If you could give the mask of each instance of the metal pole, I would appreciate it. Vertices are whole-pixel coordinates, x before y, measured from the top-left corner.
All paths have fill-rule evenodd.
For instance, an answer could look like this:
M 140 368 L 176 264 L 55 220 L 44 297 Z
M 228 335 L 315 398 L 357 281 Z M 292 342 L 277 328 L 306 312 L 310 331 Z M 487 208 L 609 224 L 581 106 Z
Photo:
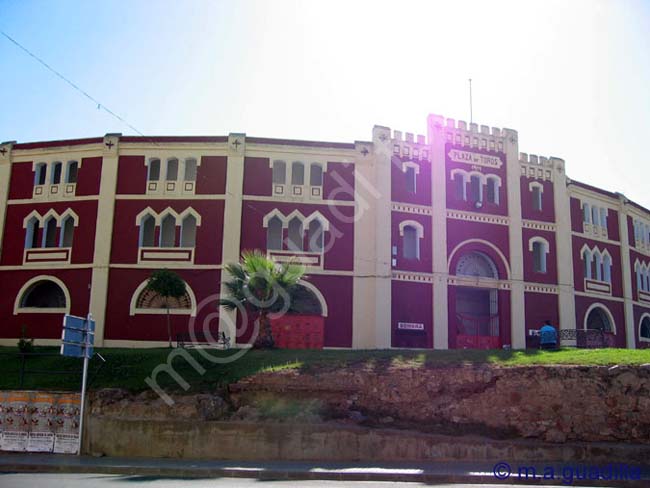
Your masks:
M 88 362 L 88 358 L 85 354 L 84 359 L 82 381 L 81 401 L 80 412 L 79 432 L 78 449 L 78 455 L 81 456 L 82 442 L 83 433 L 84 417 L 85 404 L 86 388 L 87 376 Z
M 82 446 L 83 432 L 85 409 L 85 400 L 86 394 L 87 374 L 89 357 L 88 356 L 88 350 L 90 343 L 90 322 L 93 318 L 89 313 L 85 325 L 86 333 L 84 339 L 84 358 L 82 378 L 82 384 L 80 408 L 79 436 L 78 445 L 78 455 L 81 456 Z
M 472 80 L 470 77 L 469 82 L 469 88 L 470 108 L 470 123 L 473 123 L 473 117 L 472 98 Z

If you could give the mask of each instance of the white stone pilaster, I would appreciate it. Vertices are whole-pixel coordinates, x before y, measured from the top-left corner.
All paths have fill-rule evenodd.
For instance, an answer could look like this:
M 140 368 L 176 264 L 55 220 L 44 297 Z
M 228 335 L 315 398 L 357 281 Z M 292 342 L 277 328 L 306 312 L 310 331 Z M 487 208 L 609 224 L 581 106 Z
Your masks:
M 621 265 L 623 285 L 624 307 L 626 342 L 626 347 L 632 349 L 636 348 L 636 326 L 634 316 L 632 285 L 632 271 L 631 267 L 629 246 L 630 246 L 628 231 L 628 217 L 625 204 L 627 200 L 623 195 L 619 194 L 619 206 L 618 210 L 619 220 L 619 229 L 621 248 Z
M 559 324 L 560 329 L 576 329 L 573 263 L 570 202 L 570 197 L 568 193 L 564 160 L 552 157 L 548 160 L 552 163 L 553 170 L 554 198 L 554 209 L 556 225 L 556 231 L 555 235 L 557 255 Z
M 446 198 L 446 175 L 444 121 L 443 116 L 429 115 L 428 120 L 428 141 L 430 146 L 431 168 L 432 214 L 432 237 L 433 274 L 433 343 L 435 349 L 448 349 L 448 289 L 447 278 L 448 274 Z
M 521 172 L 519 163 L 518 140 L 517 132 L 511 129 L 503 129 L 504 143 L 504 148 L 506 155 L 507 185 L 507 195 L 509 218 L 509 236 L 511 283 L 511 345 L 513 349 L 522 349 L 526 348 L 525 325 L 525 311 L 524 288 L 522 229 L 521 198 L 520 184 Z
M 13 141 L 0 144 L 0 255 L 1 257 L 3 246 L 3 240 L 7 206 L 9 190 L 9 186 L 11 173 L 12 149 L 14 143 Z
M 377 347 L 378 341 L 378 333 L 376 317 L 376 292 L 377 231 L 376 225 L 377 219 L 376 196 L 371 190 L 377 186 L 377 164 L 374 143 L 355 142 L 355 149 L 357 155 L 354 168 L 355 176 L 354 264 L 353 291 L 353 315 L 352 348 L 357 349 L 369 349 Z M 383 128 L 387 134 L 388 129 Z
M 120 134 L 107 134 L 103 141 L 101 178 L 97 214 L 90 296 L 90 310 L 96 323 L 95 338 L 95 345 L 99 347 L 103 346 L 104 338 L 109 280 L 109 269 L 114 219 L 116 190 L 117 184 Z
M 239 262 L 240 258 L 241 229 L 243 197 L 244 164 L 246 141 L 246 135 L 241 133 L 231 133 L 228 138 L 226 196 L 225 200 L 222 251 L 222 265 Z M 219 330 L 226 333 L 233 343 L 236 335 L 236 311 L 229 311 L 222 307 L 219 311 Z M 228 273 L 222 269 L 220 293 L 222 297 L 227 295 L 227 290 L 223 283 L 229 279 Z
M 390 132 L 389 128 L 374 126 L 373 131 L 373 143 L 375 150 L 375 187 L 368 204 L 376 206 L 375 223 L 376 232 L 375 239 L 375 278 L 375 308 L 376 348 L 391 348 L 391 322 L 392 318 L 391 293 L 392 270 L 391 237 L 392 214 L 391 205 L 391 166 L 392 148 Z

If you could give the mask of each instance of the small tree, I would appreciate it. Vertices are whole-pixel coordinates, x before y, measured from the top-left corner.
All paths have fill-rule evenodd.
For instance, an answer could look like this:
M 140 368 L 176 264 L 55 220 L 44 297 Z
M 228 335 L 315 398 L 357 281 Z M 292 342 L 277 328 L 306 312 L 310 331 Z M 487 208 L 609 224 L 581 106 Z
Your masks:
M 166 310 L 168 339 L 170 349 L 172 346 L 172 338 L 169 302 L 171 298 L 180 298 L 184 296 L 186 292 L 186 287 L 185 283 L 179 275 L 167 269 L 161 269 L 153 272 L 148 281 L 146 288 L 158 294 L 163 298 Z
M 242 305 L 247 311 L 257 315 L 260 326 L 260 332 L 254 346 L 261 348 L 272 348 L 274 344 L 269 316 L 270 313 L 289 310 L 298 288 L 298 283 L 304 275 L 304 268 L 291 262 L 280 264 L 266 257 L 262 250 L 243 251 L 241 262 L 226 265 L 225 269 L 232 279 L 224 283 L 230 295 L 219 300 L 219 305 L 232 310 Z

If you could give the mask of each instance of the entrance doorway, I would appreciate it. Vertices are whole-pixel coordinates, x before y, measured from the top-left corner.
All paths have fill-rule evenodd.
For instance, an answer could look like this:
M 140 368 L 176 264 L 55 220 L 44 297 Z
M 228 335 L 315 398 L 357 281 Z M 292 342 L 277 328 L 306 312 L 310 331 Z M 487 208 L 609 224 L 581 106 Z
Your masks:
M 497 290 L 491 289 L 464 287 L 458 287 L 456 295 L 457 344 L 457 348 L 494 349 L 501 347 L 500 339 Z

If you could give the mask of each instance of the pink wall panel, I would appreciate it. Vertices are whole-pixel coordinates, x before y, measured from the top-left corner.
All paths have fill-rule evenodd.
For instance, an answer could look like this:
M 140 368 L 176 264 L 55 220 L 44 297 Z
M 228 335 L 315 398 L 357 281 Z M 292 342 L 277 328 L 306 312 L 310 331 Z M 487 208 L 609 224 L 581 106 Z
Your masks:
M 334 207 L 322 205 L 316 205 L 273 202 L 245 201 L 242 210 L 242 221 L 241 250 L 252 249 L 259 249 L 266 250 L 266 230 L 263 226 L 263 217 L 276 208 L 285 215 L 288 215 L 297 208 L 304 216 L 308 216 L 318 210 L 330 223 L 330 231 L 325 233 L 324 246 L 326 250 L 324 260 L 324 268 L 330 270 L 352 270 L 354 254 L 354 208 L 350 206 L 340 206 Z
M 272 169 L 270 166 L 269 158 L 262 158 L 246 157 L 244 160 L 244 174 L 243 193 L 246 195 L 267 196 L 271 196 L 272 192 Z
M 327 170 L 323 175 L 323 198 L 333 200 L 354 201 L 355 184 L 354 165 L 350 163 L 327 162 Z
M 144 314 L 130 315 L 130 303 L 137 287 L 150 276 L 153 269 L 110 269 L 105 336 L 106 339 L 135 340 L 150 340 L 167 341 L 166 315 L 160 315 Z M 187 315 L 171 315 L 172 335 L 174 342 L 178 333 L 186 333 L 191 329 L 200 330 L 204 327 L 214 333 L 218 330 L 217 297 L 219 292 L 220 270 L 193 270 L 174 270 L 190 287 L 196 296 L 199 305 L 205 300 L 195 319 Z
M 33 163 L 31 162 L 23 162 L 21 163 L 13 163 L 11 166 L 11 171 L 9 191 L 8 199 L 32 199 L 35 174 L 32 169 Z
M 529 334 L 529 330 L 538 330 L 544 324 L 545 320 L 550 320 L 551 324 L 559 331 L 561 325 L 559 322 L 558 296 L 553 294 L 525 292 L 525 327 L 527 348 L 533 345 L 538 348 L 539 340 L 531 339 Z
M 484 252 L 493 260 L 499 271 L 500 278 L 507 276 L 507 267 L 503 260 L 492 247 L 480 242 L 476 242 L 476 240 L 481 240 L 488 241 L 499 249 L 506 259 L 509 259 L 509 247 L 508 226 L 492 224 L 465 221 L 452 219 L 447 219 L 447 240 L 448 256 L 460 244 L 470 240 L 474 241 L 463 244 L 462 248 L 455 253 L 450 266 L 451 274 L 454 274 L 455 267 L 459 257 L 464 253 L 474 251 Z
M 617 211 L 610 209 L 609 208 L 607 217 L 608 239 L 615 241 L 620 241 L 620 233 L 619 222 L 618 218 L 619 216 Z
M 7 209 L 4 238 L 2 249 L 1 265 L 19 265 L 23 263 L 26 231 L 23 227 L 23 222 L 26 216 L 34 210 L 43 215 L 52 209 L 61 214 L 70 208 L 79 216 L 79 225 L 75 227 L 74 234 L 71 260 L 72 264 L 93 263 L 95 233 L 97 218 L 97 200 L 90 201 L 76 201 L 9 205 Z M 43 228 L 39 232 L 39 244 L 42 238 Z M 60 226 L 57 230 L 57 243 L 60 236 Z
M 575 296 L 576 312 L 576 327 L 584 330 L 585 318 L 587 311 L 592 304 L 599 303 L 603 305 L 608 309 L 612 316 L 615 324 L 616 334 L 615 343 L 617 347 L 626 348 L 626 336 L 624 314 L 624 306 L 622 302 L 614 301 L 599 297 Z
M 401 348 L 433 348 L 433 296 L 432 283 L 421 283 L 393 280 L 391 284 L 392 311 L 391 330 L 391 346 Z M 424 324 L 424 331 L 401 330 L 397 327 L 399 322 L 417 323 Z
M 136 216 L 149 206 L 155 213 L 160 213 L 169 207 L 180 213 L 191 207 L 201 215 L 201 225 L 197 227 L 195 255 L 195 264 L 220 264 L 222 252 L 224 200 L 117 200 L 115 208 L 115 217 L 111 255 L 111 263 L 131 264 L 136 263 L 139 243 L 139 228 L 136 224 Z M 180 247 L 180 229 L 177 225 L 177 247 Z M 157 227 L 156 242 L 158 242 L 159 232 L 159 227 Z
M 522 176 L 520 180 L 520 184 L 522 217 L 524 219 L 536 220 L 540 221 L 551 222 L 555 222 L 554 199 L 554 193 L 553 182 L 549 181 L 543 181 L 528 177 Z M 529 188 L 530 183 L 535 181 L 542 184 L 543 188 L 542 199 L 542 210 L 535 210 L 533 207 L 533 193 Z
M 581 256 L 581 249 L 585 243 L 592 250 L 596 245 L 600 251 L 608 250 L 612 260 L 611 277 L 612 295 L 618 297 L 622 297 L 622 278 L 621 261 L 620 246 L 590 239 L 574 236 L 572 241 L 573 249 L 574 286 L 576 291 L 584 291 L 584 268 Z
M 76 196 L 99 195 L 100 187 L 102 164 L 102 157 L 93 157 L 91 158 L 83 158 L 81 162 L 81 166 L 78 170 L 78 179 L 76 187 Z
M 399 202 L 430 206 L 432 201 L 431 196 L 431 163 L 426 160 L 414 160 L 393 155 L 391 159 L 391 185 L 392 201 Z M 402 171 L 402 162 L 409 161 L 418 165 L 419 169 L 419 173 L 416 177 L 416 193 L 411 193 L 407 191 L 406 182 L 406 173 Z
M 434 239 L 432 232 L 431 216 L 419 215 L 401 212 L 392 212 L 391 240 L 392 240 L 391 251 L 393 247 L 397 247 L 397 254 L 392 256 L 396 260 L 396 264 L 392 269 L 425 272 L 432 272 L 432 239 Z M 416 221 L 424 227 L 424 237 L 420 239 L 420 259 L 407 259 L 403 257 L 403 237 L 400 236 L 399 227 L 400 223 L 407 220 Z
M 554 232 L 537 230 L 524 228 L 522 231 L 522 245 L 524 268 L 524 280 L 530 282 L 553 284 L 557 284 L 557 249 Z M 529 250 L 529 242 L 531 238 L 537 236 L 546 239 L 549 243 L 549 252 L 546 258 L 547 269 L 546 273 L 535 272 L 534 267 L 534 259 L 533 252 Z
M 473 148 L 469 149 L 461 146 L 454 146 L 447 143 L 445 146 L 446 174 L 446 190 L 447 208 L 500 215 L 508 215 L 507 194 L 507 174 L 505 160 L 505 154 L 497 152 Z M 464 201 L 457 196 L 454 182 L 451 178 L 451 171 L 457 168 L 467 171 L 472 171 L 472 164 L 461 163 L 455 162 L 450 159 L 449 154 L 452 149 L 483 154 L 500 158 L 503 163 L 500 168 L 480 166 L 482 174 L 487 175 L 493 174 L 501 177 L 501 186 L 499 189 L 499 204 L 488 203 L 486 198 L 487 192 L 487 187 L 483 184 L 483 204 L 481 208 L 477 209 L 469 197 L 470 193 L 470 187 L 469 178 L 466 184 L 466 191 L 467 199 Z
M 57 277 L 65 284 L 71 296 L 70 313 L 79 316 L 86 316 L 89 310 L 91 275 L 91 269 L 37 270 L 24 269 L 17 271 L 0 271 L 0 295 L 4 297 L 0 302 L 0 338 L 19 338 L 21 326 L 25 325 L 29 336 L 36 339 L 40 338 L 59 339 L 61 335 L 63 314 L 13 314 L 14 304 L 20 290 L 26 282 L 37 276 L 48 275 Z
M 573 232 L 583 232 L 583 212 L 581 207 L 581 203 L 579 199 L 572 197 L 570 199 L 571 227 Z
M 117 194 L 146 194 L 147 169 L 144 156 L 120 156 L 118 163 L 118 171 Z
M 226 188 L 227 160 L 227 156 L 203 156 L 201 159 L 201 164 L 197 169 L 196 194 L 225 194 Z

